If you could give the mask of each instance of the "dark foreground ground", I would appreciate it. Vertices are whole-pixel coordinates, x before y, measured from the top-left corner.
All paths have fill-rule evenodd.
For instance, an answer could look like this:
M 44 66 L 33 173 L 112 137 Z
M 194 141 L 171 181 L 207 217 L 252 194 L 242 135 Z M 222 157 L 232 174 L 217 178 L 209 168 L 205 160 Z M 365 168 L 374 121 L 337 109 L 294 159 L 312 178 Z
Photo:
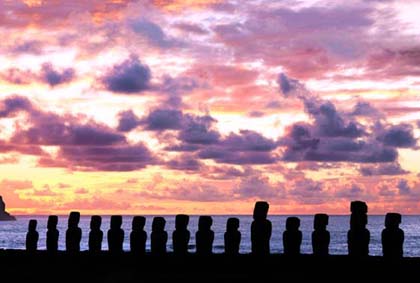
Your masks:
M 62 254 L 50 255 L 45 252 L 39 252 L 35 254 L 28 254 L 24 251 L 6 250 L 0 250 L 0 282 L 216 282 L 323 282 L 327 281 L 338 282 L 416 282 L 420 277 L 420 258 L 405 258 L 399 261 L 387 261 L 380 257 L 370 257 L 362 259 L 352 259 L 345 256 L 332 256 L 324 258 L 318 258 L 311 255 L 304 255 L 296 258 L 292 258 L 281 255 L 271 255 L 267 257 L 255 257 L 251 255 L 240 255 L 236 257 L 230 257 L 220 254 L 205 257 L 201 257 L 193 254 L 182 257 L 178 257 L 171 254 L 161 257 L 157 257 L 149 255 L 136 257 L 130 254 L 112 255 L 106 253 L 93 255 L 86 252 L 75 255 Z

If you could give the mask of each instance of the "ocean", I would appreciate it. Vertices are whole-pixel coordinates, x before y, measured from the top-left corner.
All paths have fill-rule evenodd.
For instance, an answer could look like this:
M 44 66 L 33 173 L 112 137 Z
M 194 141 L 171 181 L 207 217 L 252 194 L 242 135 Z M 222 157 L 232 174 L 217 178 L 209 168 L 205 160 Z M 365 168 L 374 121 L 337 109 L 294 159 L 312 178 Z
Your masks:
M 40 238 L 38 244 L 40 250 L 45 249 L 47 216 L 17 216 L 17 221 L 7 222 L 0 222 L 0 249 L 25 249 L 25 240 L 29 219 L 37 219 Z M 331 235 L 330 254 L 347 254 L 347 246 L 346 239 L 349 226 L 349 216 L 330 216 L 328 228 Z M 400 227 L 405 231 L 404 256 L 411 257 L 420 257 L 420 216 L 404 216 Z M 382 255 L 381 238 L 381 232 L 384 227 L 384 216 L 369 216 L 368 228 L 371 234 L 370 249 L 370 255 Z M 287 216 L 269 216 L 273 228 L 271 240 L 271 253 L 283 253 L 282 234 L 285 228 L 285 223 Z M 230 216 L 225 215 L 221 216 L 213 216 L 213 223 L 212 230 L 216 233 L 213 248 L 213 253 L 221 253 L 225 250 L 223 237 L 226 227 L 226 221 Z M 301 223 L 300 229 L 303 234 L 301 253 L 312 254 L 311 239 L 311 234 L 313 230 L 313 216 L 299 216 Z M 242 234 L 242 239 L 240 249 L 241 254 L 251 252 L 250 227 L 252 220 L 252 216 L 242 216 L 237 216 L 240 220 L 240 230 Z M 90 216 L 81 216 L 79 227 L 83 230 L 81 245 L 81 250 L 87 250 Z M 59 216 L 58 228 L 60 232 L 59 243 L 59 249 L 64 250 L 65 246 L 65 233 L 67 226 L 67 216 Z M 190 246 L 190 251 L 195 252 L 195 235 L 198 225 L 198 216 L 190 216 L 189 229 L 191 233 Z M 131 229 L 132 216 L 123 216 L 123 228 L 125 232 L 124 250 L 129 250 L 129 236 Z M 174 226 L 175 215 L 165 216 L 166 222 L 166 230 L 168 234 L 168 251 L 172 251 L 172 241 L 171 237 Z M 103 250 L 107 250 L 106 232 L 109 228 L 110 216 L 103 216 L 102 227 L 104 234 Z M 150 250 L 150 235 L 153 216 L 146 216 L 146 225 L 145 229 L 148 233 L 147 250 Z

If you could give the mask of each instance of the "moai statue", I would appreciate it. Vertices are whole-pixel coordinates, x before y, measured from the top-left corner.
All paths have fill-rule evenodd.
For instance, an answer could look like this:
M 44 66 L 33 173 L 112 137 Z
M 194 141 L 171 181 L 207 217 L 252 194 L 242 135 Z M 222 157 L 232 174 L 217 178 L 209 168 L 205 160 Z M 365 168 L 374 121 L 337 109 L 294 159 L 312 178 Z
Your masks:
M 81 230 L 78 226 L 80 219 L 80 213 L 78 212 L 74 212 L 74 211 L 70 213 L 68 220 L 68 228 L 66 232 L 66 248 L 67 252 L 79 252 L 80 250 L 80 243 L 82 235 L 82 231 Z
M 300 248 L 302 241 L 302 233 L 299 229 L 300 225 L 300 219 L 296 217 L 288 217 L 286 221 L 286 229 L 283 234 L 283 240 L 284 254 L 286 255 L 290 255 L 295 256 L 300 254 Z
M 404 257 L 403 255 L 404 231 L 398 227 L 401 222 L 401 214 L 397 213 L 387 213 L 385 219 L 385 228 L 382 232 L 382 240 L 383 256 L 387 258 L 395 259 Z
M 267 218 L 269 207 L 269 203 L 260 201 L 255 204 L 253 215 L 254 220 L 251 225 L 251 235 L 252 253 L 256 255 L 266 255 L 270 254 L 270 241 L 272 230 L 272 226 L 271 222 Z
M 91 217 L 90 225 L 89 242 L 88 244 L 90 253 L 91 252 L 99 252 L 102 250 L 103 232 L 101 229 L 102 218 L 98 215 L 95 215 Z
M 47 228 L 46 247 L 48 252 L 56 252 L 58 251 L 58 247 L 59 231 L 57 230 L 58 218 L 56 215 L 51 215 L 48 217 Z
M 321 256 L 325 256 L 329 254 L 330 234 L 328 230 L 327 232 L 327 228 L 329 217 L 327 214 L 316 214 L 314 218 L 314 230 L 312 234 L 312 244 L 313 254 L 316 255 Z
M 240 220 L 237 218 L 229 218 L 227 221 L 226 231 L 224 235 L 224 240 L 225 254 L 230 255 L 238 255 L 239 253 L 241 238 L 241 232 L 238 230 L 240 225 Z
M 162 217 L 154 217 L 152 224 L 151 241 L 151 253 L 157 255 L 159 255 L 166 254 L 167 250 L 166 248 L 168 237 L 168 235 L 165 229 L 166 220 Z
M 26 237 L 26 250 L 32 252 L 37 251 L 38 240 L 39 238 L 39 234 L 36 229 L 37 227 L 37 220 L 31 219 L 29 222 L 28 227 L 28 231 Z
M 212 254 L 212 249 L 214 238 L 214 233 L 211 229 L 211 228 L 213 221 L 211 216 L 200 216 L 199 219 L 198 227 L 198 231 L 196 233 L 196 250 L 197 254 L 203 255 L 207 255 Z
M 123 251 L 124 231 L 125 230 L 121 229 L 122 223 L 122 216 L 120 215 L 113 215 L 112 217 L 111 215 L 110 228 L 107 234 L 109 252 L 114 253 L 122 253 Z
M 188 252 L 188 245 L 190 238 L 190 233 L 187 228 L 189 221 L 189 217 L 188 215 L 178 214 L 180 215 L 176 215 L 175 224 L 175 230 L 172 237 L 173 243 L 173 247 L 174 253 L 179 255 L 182 254 L 187 254 Z
M 366 226 L 368 222 L 367 211 L 368 213 L 368 208 L 365 202 L 359 201 L 352 201 L 351 204 L 351 208 L 350 229 L 348 232 L 347 243 L 348 241 L 348 251 L 350 256 L 355 256 L 359 257 L 368 256 L 369 252 L 370 233 Z
M 146 218 L 142 216 L 134 216 L 132 222 L 132 231 L 130 235 L 130 249 L 133 254 L 140 255 L 144 255 L 146 251 L 146 246 L 147 234 L 144 230 L 144 227 L 146 222 Z

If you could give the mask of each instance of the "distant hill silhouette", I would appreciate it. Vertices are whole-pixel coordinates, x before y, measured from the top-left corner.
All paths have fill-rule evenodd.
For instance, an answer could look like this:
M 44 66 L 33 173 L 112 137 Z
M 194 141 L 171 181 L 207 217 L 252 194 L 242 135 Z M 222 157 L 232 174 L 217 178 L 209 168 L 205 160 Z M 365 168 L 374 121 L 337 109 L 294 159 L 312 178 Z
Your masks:
M 6 211 L 6 207 L 5 203 L 2 198 L 2 196 L 0 196 L 0 221 L 15 221 L 16 219 L 15 217 L 11 215 L 7 212 Z

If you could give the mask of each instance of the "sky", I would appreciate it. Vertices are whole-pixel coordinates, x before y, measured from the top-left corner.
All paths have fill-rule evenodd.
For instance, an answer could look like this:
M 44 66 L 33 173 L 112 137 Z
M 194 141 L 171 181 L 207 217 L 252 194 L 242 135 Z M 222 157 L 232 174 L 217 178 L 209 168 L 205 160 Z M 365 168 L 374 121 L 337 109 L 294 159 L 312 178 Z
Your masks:
M 348 214 L 350 200 L 366 200 L 371 214 L 381 214 L 392 211 L 408 214 L 420 214 L 420 34 L 419 1 L 246 0 L 90 0 L 1 0 L 0 6 L 0 193 L 7 204 L 7 210 L 14 214 L 66 214 L 71 210 L 79 210 L 83 214 L 251 214 L 255 200 L 269 201 L 271 214 L 311 214 L 315 213 Z

